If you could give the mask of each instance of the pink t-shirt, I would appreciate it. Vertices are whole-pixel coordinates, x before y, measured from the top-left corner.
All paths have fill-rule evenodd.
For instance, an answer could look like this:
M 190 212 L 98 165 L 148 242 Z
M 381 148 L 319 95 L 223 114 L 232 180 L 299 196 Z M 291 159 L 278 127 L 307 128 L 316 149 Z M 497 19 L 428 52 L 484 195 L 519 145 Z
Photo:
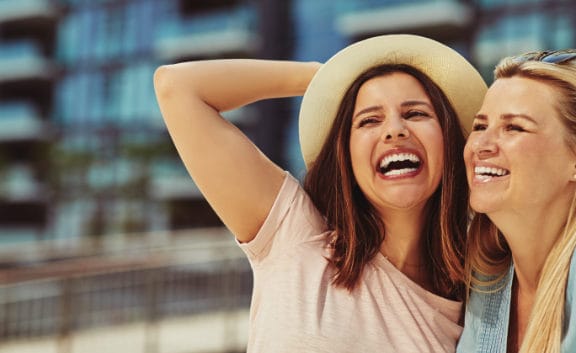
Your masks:
M 457 324 L 462 304 L 443 298 L 425 290 L 396 269 L 384 256 L 378 255 L 364 270 L 358 286 L 351 292 L 343 288 L 331 285 L 334 269 L 327 260 L 331 253 L 327 240 L 330 233 L 322 217 L 298 182 L 287 173 L 283 185 L 267 219 L 254 240 L 240 245 L 249 258 L 254 274 L 254 285 L 250 316 L 248 352 L 280 353 L 323 352 L 329 353 L 398 352 L 406 353 L 443 352 L 453 352 L 462 327 Z

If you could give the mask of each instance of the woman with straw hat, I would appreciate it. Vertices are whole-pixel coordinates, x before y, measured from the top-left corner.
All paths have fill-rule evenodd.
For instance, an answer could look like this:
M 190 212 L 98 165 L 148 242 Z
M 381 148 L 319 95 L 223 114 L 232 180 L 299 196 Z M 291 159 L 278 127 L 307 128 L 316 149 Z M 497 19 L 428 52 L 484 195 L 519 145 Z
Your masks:
M 155 89 L 168 130 L 189 173 L 206 198 L 245 251 L 253 269 L 254 285 L 250 319 L 249 352 L 453 352 L 461 330 L 461 311 L 464 292 L 463 253 L 467 220 L 467 192 L 462 155 L 464 129 L 478 108 L 487 87 L 478 73 L 459 53 L 435 41 L 413 35 L 389 35 L 367 39 L 346 47 L 325 63 L 254 60 L 221 60 L 190 62 L 160 67 L 155 74 Z M 297 96 L 304 94 L 299 119 L 301 149 L 308 170 L 303 185 L 268 159 L 244 134 L 220 116 L 221 112 L 264 99 Z

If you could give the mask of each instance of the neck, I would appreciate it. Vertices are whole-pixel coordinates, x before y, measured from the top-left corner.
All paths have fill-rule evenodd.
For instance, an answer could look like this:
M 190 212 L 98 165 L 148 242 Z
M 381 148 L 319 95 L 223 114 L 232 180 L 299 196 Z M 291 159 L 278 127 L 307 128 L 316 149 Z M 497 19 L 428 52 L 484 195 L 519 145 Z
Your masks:
M 571 200 L 564 200 L 558 199 L 552 203 L 540 208 L 531 207 L 520 210 L 508 210 L 504 212 L 489 213 L 489 217 L 500 230 L 504 236 L 511 250 L 515 273 L 511 300 L 509 333 L 508 338 L 508 352 L 517 352 L 524 339 L 530 316 L 532 311 L 539 282 L 543 267 L 554 245 L 564 230 L 570 209 Z
M 420 243 L 401 243 L 386 241 L 384 241 L 381 247 L 380 252 L 396 267 L 403 272 L 417 268 L 425 267 L 425 262 L 421 260 L 422 248 L 423 248 Z
M 514 277 L 512 288 L 512 294 L 510 310 L 510 314 L 508 338 L 508 352 L 518 352 L 521 345 L 524 339 L 530 316 L 534 303 L 535 293 L 532 289 L 524 290 L 520 287 L 517 277 Z
M 569 206 L 559 209 L 544 208 L 538 212 L 532 209 L 528 212 L 518 212 L 512 211 L 489 214 L 490 218 L 503 234 L 511 250 L 513 260 L 519 288 L 529 292 L 536 290 L 542 269 L 549 253 L 564 229 L 568 215 Z
M 424 287 L 428 287 L 429 280 L 425 274 L 425 262 L 422 255 L 424 247 L 422 234 L 423 222 L 423 215 L 415 212 L 402 212 L 392 215 L 389 214 L 384 220 L 385 230 L 385 238 L 380 247 L 380 252 L 398 269 L 418 284 Z

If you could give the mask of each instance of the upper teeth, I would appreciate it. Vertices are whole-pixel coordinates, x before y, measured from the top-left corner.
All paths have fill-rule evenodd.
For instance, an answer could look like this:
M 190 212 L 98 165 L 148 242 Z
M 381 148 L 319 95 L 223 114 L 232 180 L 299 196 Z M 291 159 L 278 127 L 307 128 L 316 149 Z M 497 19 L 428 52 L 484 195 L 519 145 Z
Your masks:
M 508 171 L 504 169 L 500 168 L 490 167 L 478 166 L 474 168 L 474 173 L 477 175 L 485 175 L 487 174 L 501 176 L 508 174 Z
M 416 163 L 420 162 L 420 160 L 418 156 L 412 153 L 400 153 L 398 154 L 394 154 L 386 156 L 385 158 L 381 160 L 380 164 L 380 168 L 387 168 L 390 163 L 393 162 L 408 160 L 414 163 Z

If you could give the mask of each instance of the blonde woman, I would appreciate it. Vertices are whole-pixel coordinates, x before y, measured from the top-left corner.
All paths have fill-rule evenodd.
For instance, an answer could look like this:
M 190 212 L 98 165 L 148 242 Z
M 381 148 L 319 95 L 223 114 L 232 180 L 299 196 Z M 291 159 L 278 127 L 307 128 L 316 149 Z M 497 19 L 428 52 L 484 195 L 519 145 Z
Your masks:
M 495 69 L 495 81 L 489 89 L 481 109 L 476 116 L 464 151 L 468 180 L 471 189 L 470 204 L 476 212 L 470 228 L 467 264 L 469 271 L 470 299 L 466 309 L 465 328 L 457 352 L 467 353 L 482 352 L 505 353 L 576 353 L 576 312 L 574 300 L 576 296 L 576 262 L 573 258 L 576 241 L 575 197 L 576 191 L 576 50 L 548 52 L 537 52 L 503 59 Z

